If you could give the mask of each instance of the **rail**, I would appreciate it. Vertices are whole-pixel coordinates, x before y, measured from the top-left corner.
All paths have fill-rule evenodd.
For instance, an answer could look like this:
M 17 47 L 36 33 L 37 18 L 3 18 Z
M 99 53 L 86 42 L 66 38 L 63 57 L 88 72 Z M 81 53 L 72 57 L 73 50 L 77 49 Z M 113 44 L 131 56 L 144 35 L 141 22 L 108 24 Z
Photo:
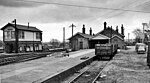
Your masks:
M 100 61 L 95 61 L 93 65 L 89 66 L 88 68 L 84 70 L 79 74 L 72 79 L 70 79 L 72 80 L 67 83 L 83 83 L 81 82 L 86 83 L 96 83 L 97 78 L 101 75 L 102 71 L 108 63 L 110 61 L 104 61 L 106 62 L 102 61 L 104 62 Z M 101 63 L 100 69 L 99 67 L 97 67 L 97 64 L 100 64 Z M 84 76 L 88 75 L 87 76 L 87 77 Z

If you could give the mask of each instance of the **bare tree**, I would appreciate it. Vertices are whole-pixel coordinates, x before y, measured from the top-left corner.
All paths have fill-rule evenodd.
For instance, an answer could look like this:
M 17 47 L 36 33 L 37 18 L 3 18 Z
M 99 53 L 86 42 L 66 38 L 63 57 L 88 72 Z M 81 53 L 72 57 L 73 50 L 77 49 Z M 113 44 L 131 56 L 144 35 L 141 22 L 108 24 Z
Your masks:
M 141 29 L 138 28 L 133 31 L 133 32 L 135 36 L 135 41 L 138 42 L 142 42 L 142 39 L 145 37 L 142 37 L 143 34 Z
M 145 35 L 141 29 L 137 28 L 133 30 L 133 34 L 134 32 L 136 42 L 142 42 L 143 38 L 144 40 Z
M 60 43 L 61 42 L 57 39 L 52 39 L 51 38 L 50 43 L 54 48 L 59 47 Z

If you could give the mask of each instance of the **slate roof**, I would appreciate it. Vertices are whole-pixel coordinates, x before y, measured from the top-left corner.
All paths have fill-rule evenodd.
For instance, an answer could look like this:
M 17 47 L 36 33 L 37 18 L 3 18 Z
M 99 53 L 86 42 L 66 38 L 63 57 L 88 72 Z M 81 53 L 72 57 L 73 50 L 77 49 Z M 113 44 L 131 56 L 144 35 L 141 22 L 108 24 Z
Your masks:
M 91 39 L 93 36 L 88 34 L 84 34 L 79 32 L 77 33 L 74 35 L 72 36 L 75 37 L 73 36 L 80 35 L 85 38 Z M 68 38 L 69 40 L 73 37 L 69 37 L 71 38 Z
M 124 39 L 117 35 L 113 35 L 115 36 L 112 36 L 112 38 L 117 37 L 122 40 L 124 40 Z
M 22 25 L 16 24 L 16 28 L 19 30 L 34 31 L 37 32 L 42 32 L 42 31 L 36 28 L 37 27 L 29 26 L 29 27 L 25 25 Z M 8 23 L 8 24 L 1 28 L 1 30 L 5 29 L 6 27 L 11 26 L 15 28 L 15 24 Z
M 100 34 L 104 34 L 102 33 L 106 30 L 112 30 L 112 33 L 116 33 L 118 35 L 122 37 L 123 37 L 125 36 L 115 30 L 110 28 L 111 27 L 107 27 L 104 31 L 104 29 L 96 34 L 96 35 Z
M 100 34 L 96 35 L 90 40 L 99 40 L 102 39 L 100 40 L 110 39 L 110 38 L 104 35 Z

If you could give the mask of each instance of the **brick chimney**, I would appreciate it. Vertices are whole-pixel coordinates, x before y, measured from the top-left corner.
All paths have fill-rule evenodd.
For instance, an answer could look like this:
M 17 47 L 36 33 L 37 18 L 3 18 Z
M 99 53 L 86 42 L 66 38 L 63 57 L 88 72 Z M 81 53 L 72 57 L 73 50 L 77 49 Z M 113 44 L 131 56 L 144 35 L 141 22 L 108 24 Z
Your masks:
M 92 35 L 92 30 L 91 27 L 89 33 L 90 31 L 90 35 Z
M 106 29 L 107 25 L 106 21 L 105 23 L 104 21 L 104 31 Z
M 28 23 L 28 29 L 29 27 L 29 21 Z
M 82 33 L 85 34 L 85 25 L 83 23 Z
M 121 30 L 121 34 L 124 35 L 124 28 L 122 23 Z
M 116 26 L 116 32 L 118 32 L 118 26 Z

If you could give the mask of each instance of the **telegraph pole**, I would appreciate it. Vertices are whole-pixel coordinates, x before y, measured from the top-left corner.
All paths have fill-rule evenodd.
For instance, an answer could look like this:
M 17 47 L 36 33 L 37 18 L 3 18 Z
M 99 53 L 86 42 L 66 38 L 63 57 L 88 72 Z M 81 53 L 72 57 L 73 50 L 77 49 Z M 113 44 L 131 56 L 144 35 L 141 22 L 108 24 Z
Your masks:
M 72 37 L 73 35 L 73 28 L 76 27 L 74 24 L 70 24 L 72 25 L 68 26 L 72 28 Z
M 143 25 L 143 35 L 144 37 L 142 42 L 144 43 L 145 38 L 144 27 L 146 24 L 147 23 L 142 23 Z
M 65 47 L 65 27 L 63 27 L 63 50 Z
M 130 33 L 128 33 L 128 45 L 129 43 L 129 39 Z
M 112 25 L 111 28 L 111 36 L 110 41 L 112 44 Z

